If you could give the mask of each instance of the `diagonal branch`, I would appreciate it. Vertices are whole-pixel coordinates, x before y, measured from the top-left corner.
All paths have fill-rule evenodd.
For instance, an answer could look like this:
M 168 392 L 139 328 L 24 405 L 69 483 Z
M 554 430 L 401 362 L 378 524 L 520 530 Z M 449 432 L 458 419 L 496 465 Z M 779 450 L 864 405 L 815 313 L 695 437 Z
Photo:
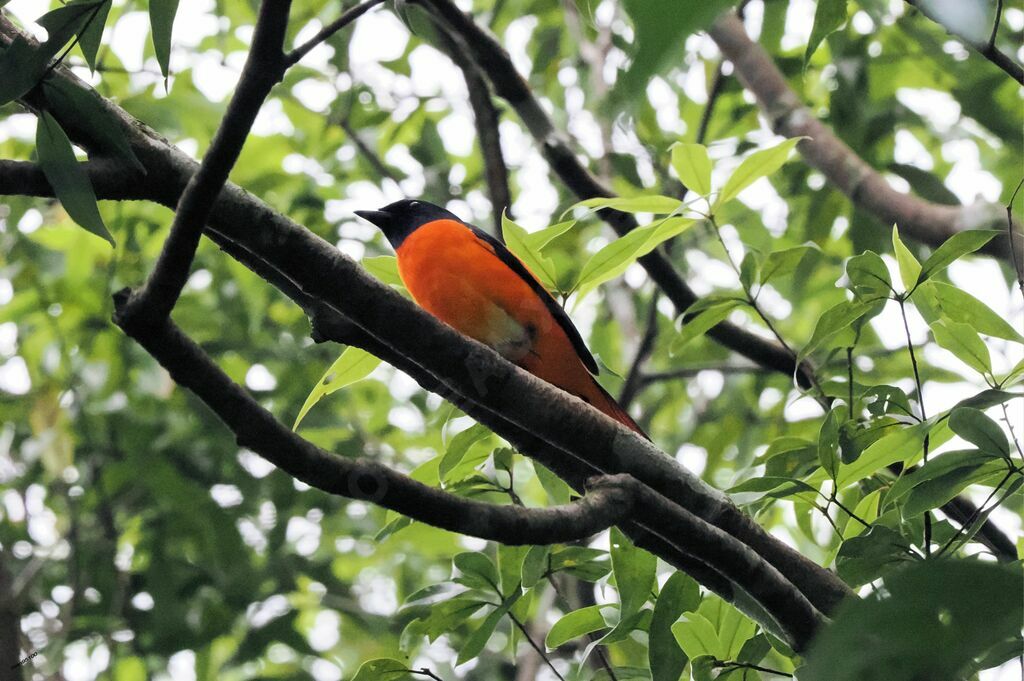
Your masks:
M 884 225 L 898 224 L 902 232 L 921 243 L 936 248 L 958 232 L 980 228 L 998 228 L 1003 223 L 1002 207 L 981 201 L 969 206 L 954 206 L 932 203 L 914 195 L 900 193 L 841 140 L 802 103 L 768 53 L 748 37 L 743 23 L 734 15 L 726 14 L 709 29 L 709 34 L 727 59 L 731 61 L 741 82 L 756 98 L 761 109 L 775 132 L 788 137 L 807 136 L 797 147 L 809 165 L 819 170 L 858 207 L 872 215 Z M 1010 260 L 1009 239 L 991 241 L 983 251 Z
M 497 505 L 471 500 L 425 485 L 370 459 L 339 457 L 314 446 L 280 423 L 246 391 L 233 382 L 206 353 L 169 320 L 157 325 L 137 323 L 139 317 L 122 317 L 128 298 L 127 288 L 116 296 L 115 322 L 131 337 L 142 345 L 171 375 L 175 381 L 197 395 L 234 433 L 239 445 L 250 449 L 297 479 L 329 493 L 372 502 L 428 524 L 459 533 L 509 544 L 546 544 L 576 541 L 588 538 L 632 514 L 636 484 L 627 476 L 607 476 L 590 479 L 588 493 L 581 500 L 562 506 L 532 510 L 517 505 Z
M 169 315 L 188 278 L 191 264 L 205 224 L 215 200 L 239 156 L 262 104 L 272 88 L 282 77 L 285 69 L 282 48 L 288 21 L 290 0 L 262 0 L 250 51 L 238 85 L 228 105 L 226 112 L 197 173 L 193 176 L 181 197 L 166 241 L 156 264 L 144 286 L 133 295 L 123 312 L 126 317 L 141 313 L 152 325 Z
M 491 90 L 478 66 L 466 54 L 466 49 L 457 36 L 450 36 L 441 28 L 441 48 L 458 67 L 462 71 L 468 92 L 469 101 L 474 113 L 474 120 L 482 156 L 486 183 L 491 204 L 495 237 L 503 241 L 502 216 L 505 212 L 511 217 L 511 195 L 509 184 L 508 170 L 502 149 L 499 131 L 500 115 L 491 98 Z

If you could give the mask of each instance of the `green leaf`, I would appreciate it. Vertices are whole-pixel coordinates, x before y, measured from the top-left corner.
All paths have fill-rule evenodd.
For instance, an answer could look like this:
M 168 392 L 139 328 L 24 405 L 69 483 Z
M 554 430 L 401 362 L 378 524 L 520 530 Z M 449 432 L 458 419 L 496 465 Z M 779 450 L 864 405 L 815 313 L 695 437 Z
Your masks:
M 698 613 L 690 612 L 685 614 L 684 620 L 672 625 L 671 630 L 677 642 L 687 656 L 692 660 L 705 655 L 709 655 L 718 658 L 723 647 L 713 624 L 705 617 Z
M 721 645 L 721 659 L 732 660 L 737 658 L 745 643 L 754 636 L 757 628 L 756 624 L 731 605 L 720 599 L 713 599 L 717 604 L 718 615 L 717 620 L 708 617 L 716 627 L 717 634 Z
M 804 68 L 808 64 L 811 58 L 823 40 L 829 35 L 841 27 L 847 21 L 847 0 L 818 0 L 810 36 L 804 56 Z
M 855 322 L 876 309 L 877 303 L 854 301 L 842 301 L 825 312 L 818 320 L 811 338 L 799 354 L 798 362 L 844 331 L 848 330 Z
M 620 620 L 625 620 L 637 612 L 649 598 L 655 581 L 657 559 L 651 554 L 635 546 L 618 528 L 613 526 L 610 532 L 610 552 L 613 572 L 620 599 Z
M 139 657 L 133 656 L 125 656 L 117 660 L 114 664 L 112 677 L 114 681 L 145 681 L 147 677 L 145 662 Z
M 944 428 L 934 426 L 929 422 L 907 427 L 893 426 L 894 431 L 880 438 L 866 448 L 856 460 L 849 464 L 841 464 L 837 478 L 837 489 L 842 489 L 849 485 L 873 474 L 890 464 L 911 459 L 914 455 L 922 452 L 925 434 L 932 428 L 931 438 L 933 447 L 944 441 L 941 434 Z
M 1024 359 L 1022 359 L 1006 374 L 1000 382 L 1000 385 L 1005 386 L 1011 386 L 1017 383 L 1022 376 L 1024 376 Z
M 607 552 L 586 547 L 573 547 L 564 548 L 552 553 L 550 560 L 550 568 L 552 572 L 564 571 L 586 581 L 596 581 L 604 577 L 611 571 Z
M 999 230 L 970 230 L 958 232 L 941 244 L 924 263 L 917 279 L 916 283 L 920 284 L 927 280 L 933 275 L 964 255 L 975 252 L 997 236 L 1005 233 Z
M 590 606 L 573 611 L 560 618 L 551 628 L 545 640 L 545 644 L 548 650 L 552 650 L 573 639 L 609 627 L 600 611 L 611 606 L 606 604 Z
M 745 290 L 750 290 L 758 279 L 760 268 L 760 258 L 757 252 L 753 250 L 748 250 L 741 262 L 739 277 L 741 283 Z
M 414 677 L 408 672 L 409 668 L 407 664 L 395 659 L 382 658 L 368 661 L 360 666 L 352 681 L 398 681 L 409 681 Z
M 535 246 L 526 230 L 511 220 L 503 212 L 502 219 L 502 233 L 506 245 L 512 253 L 518 257 L 549 291 L 557 289 L 557 274 L 553 261 L 540 253 L 540 246 Z M 573 222 L 561 224 L 567 224 L 571 227 Z
M 533 232 L 527 233 L 525 239 L 528 245 L 534 249 L 541 251 L 550 243 L 557 238 L 571 229 L 577 224 L 577 220 L 569 220 L 560 222 L 543 229 Z
M 47 30 L 47 40 L 37 47 L 33 47 L 18 34 L 0 57 L 0 106 L 21 97 L 38 84 L 46 72 L 50 62 L 75 34 L 79 32 L 96 10 L 101 0 L 74 0 L 43 15 L 37 22 Z
M 592 256 L 583 267 L 575 286 L 580 299 L 601 284 L 619 276 L 635 261 L 652 250 L 665 241 L 682 233 L 695 223 L 691 218 L 671 217 L 634 230 L 605 246 Z
M 968 407 L 957 407 L 952 410 L 949 417 L 949 427 L 956 434 L 975 445 L 984 452 L 1006 458 L 1010 456 L 1010 444 L 1002 428 L 993 420 L 980 410 Z
M 810 256 L 820 254 L 820 250 L 813 244 L 794 247 L 772 252 L 767 255 L 761 268 L 760 279 L 760 284 L 766 284 L 774 278 L 787 276 L 793 274 Z
M 632 22 L 635 33 L 633 59 L 626 73 L 620 75 L 612 93 L 612 100 L 621 104 L 626 103 L 641 95 L 650 78 L 673 59 L 681 58 L 686 37 L 708 26 L 725 10 L 735 3 L 731 0 L 712 0 L 687 6 L 687 11 L 680 11 L 676 0 L 626 0 L 622 5 Z
M 700 588 L 692 578 L 681 572 L 674 572 L 662 587 L 656 602 L 649 630 L 649 642 L 648 655 L 652 681 L 678 681 L 687 663 L 688 659 L 677 642 L 671 628 L 684 612 L 694 612 L 700 605 Z
M 948 451 L 933 457 L 919 468 L 904 474 L 894 482 L 887 492 L 885 502 L 888 505 L 899 501 L 916 486 L 922 483 L 944 475 L 951 472 L 969 468 L 976 468 L 987 462 L 993 458 L 976 449 Z
M 851 288 L 859 300 L 870 301 L 888 297 L 893 290 L 889 271 L 881 257 L 872 251 L 867 251 L 849 259 L 846 264 L 846 271 L 851 283 Z
M 179 0 L 150 0 L 149 9 L 152 37 L 155 53 L 165 80 L 169 77 L 169 63 L 172 40 L 172 29 L 179 2 Z
M 668 215 L 676 212 L 683 204 L 679 199 L 661 195 L 647 195 L 631 197 L 600 197 L 581 201 L 573 205 L 566 213 L 576 208 L 582 207 L 599 210 L 608 208 L 625 212 L 636 213 L 652 213 L 658 215 Z
M 520 597 L 521 592 L 517 591 L 504 600 L 500 606 L 490 613 L 468 638 L 459 652 L 456 665 L 460 665 L 478 656 L 482 651 L 500 621 L 508 612 Z
M 386 255 L 382 256 L 366 257 L 361 260 L 362 266 L 377 279 L 386 284 L 404 289 L 404 283 L 400 276 L 397 265 L 397 259 L 395 256 Z
M 837 409 L 830 409 L 819 431 L 818 446 L 818 456 L 820 464 L 831 479 L 836 480 L 840 463 L 839 456 L 839 428 L 843 418 L 839 410 L 844 411 L 848 408 L 844 406 Z
M 922 271 L 921 266 L 915 257 L 904 244 L 900 238 L 897 225 L 894 225 L 892 232 L 892 242 L 901 277 L 905 291 L 912 292 Z
M 473 425 L 455 435 L 449 443 L 445 453 L 439 465 L 439 475 L 441 482 L 450 480 L 451 474 L 462 461 L 472 446 L 491 436 L 491 431 L 481 424 L 475 423 Z
M 987 347 L 973 327 L 965 323 L 937 321 L 931 324 L 931 328 L 937 342 L 940 346 L 949 351 L 966 364 L 983 375 L 988 375 L 992 373 L 991 358 Z
M 50 107 L 58 119 L 87 121 L 90 132 L 104 152 L 110 153 L 130 163 L 141 173 L 145 174 L 145 168 L 137 158 L 126 137 L 120 122 L 103 104 L 102 99 L 97 92 L 74 81 L 62 79 L 44 80 L 43 90 Z
M 714 205 L 713 212 L 717 212 L 718 208 L 734 198 L 744 189 L 759 179 L 770 175 L 778 170 L 785 164 L 794 148 L 805 137 L 798 137 L 785 140 L 777 145 L 756 151 L 745 158 L 727 180 Z
M 79 37 L 79 46 L 91 70 L 96 71 L 96 57 L 101 41 L 103 31 L 113 0 L 101 0 L 96 5 L 95 13 L 88 18 L 86 23 L 78 33 Z
M 904 518 L 911 518 L 935 508 L 939 508 L 957 496 L 970 485 L 991 481 L 993 488 L 1006 473 L 1005 461 L 991 459 L 983 464 L 965 466 L 934 477 L 914 486 L 910 491 L 901 510 Z
M 1004 319 L 978 298 L 955 286 L 937 281 L 930 281 L 923 284 L 915 295 L 915 302 L 922 315 L 930 323 L 941 318 L 950 321 L 968 324 L 979 333 L 1017 342 L 1024 343 L 1024 336 Z
M 551 547 L 549 546 L 531 546 L 527 552 L 522 564 L 522 588 L 527 589 L 531 588 L 543 578 L 548 568 L 548 563 Z
M 453 565 L 461 574 L 459 581 L 467 586 L 496 592 L 500 581 L 498 571 L 494 564 L 486 554 L 478 552 L 464 552 L 456 555 L 452 558 Z
M 711 178 L 712 164 L 706 147 L 702 144 L 680 143 L 674 144 L 671 148 L 671 164 L 683 185 L 698 195 L 705 197 L 709 196 L 711 192 Z
M 766 496 L 773 498 L 782 498 L 799 493 L 809 493 L 813 495 L 817 494 L 816 489 L 800 479 L 784 476 L 762 475 L 746 481 L 727 490 L 730 495 L 742 495 L 753 494 L 752 498 L 745 497 L 736 499 L 736 503 L 747 504 L 752 503 Z
M 75 222 L 88 231 L 106 240 L 113 246 L 114 242 L 99 213 L 95 194 L 88 176 L 76 158 L 69 139 L 58 123 L 48 111 L 42 111 L 37 124 L 36 144 L 39 162 L 45 175 L 68 214 Z
M 838 553 L 836 567 L 840 577 L 852 587 L 857 587 L 872 581 L 896 564 L 912 560 L 906 541 L 900 534 L 883 525 L 875 525 L 865 532 L 844 542 Z
M 294 422 L 292 430 L 297 430 L 300 423 L 311 408 L 324 397 L 338 390 L 365 378 L 379 365 L 380 360 L 371 354 L 359 348 L 350 346 L 345 349 L 339 357 L 327 370 L 307 397 Z
M 845 600 L 829 626 L 813 642 L 800 675 L 801 681 L 860 681 L 883 678 L 887 681 L 912 681 L 918 679 L 951 679 L 968 678 L 961 673 L 976 659 L 1005 641 L 1017 638 L 1024 618 L 1024 575 L 1019 564 L 1000 564 L 970 560 L 930 560 L 916 563 L 885 578 L 884 587 L 870 597 Z
M 682 354 L 684 348 L 689 342 L 702 335 L 727 318 L 730 312 L 741 304 L 737 299 L 723 302 L 704 310 L 683 324 L 682 328 L 670 346 L 670 356 L 677 356 Z

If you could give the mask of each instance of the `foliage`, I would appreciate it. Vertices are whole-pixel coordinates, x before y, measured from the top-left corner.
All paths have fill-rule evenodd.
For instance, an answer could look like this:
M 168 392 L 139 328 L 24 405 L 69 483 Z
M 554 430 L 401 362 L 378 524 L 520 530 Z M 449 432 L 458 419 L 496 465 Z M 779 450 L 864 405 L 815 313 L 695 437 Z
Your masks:
M 655 441 L 800 550 L 868 594 L 846 605 L 809 651 L 798 654 L 740 611 L 630 543 L 616 528 L 585 545 L 510 547 L 459 537 L 372 506 L 311 490 L 236 445 L 218 421 L 110 323 L 112 292 L 144 280 L 163 242 L 172 213 L 151 203 L 99 201 L 65 132 L 48 112 L 34 120 L 17 104 L 65 47 L 78 40 L 65 59 L 98 90 L 195 155 L 201 155 L 223 114 L 225 90 L 203 70 L 224 68 L 231 83 L 246 50 L 255 4 L 226 0 L 203 12 L 172 0 L 148 3 L 76 0 L 46 13 L 42 49 L 15 42 L 0 57 L 0 158 L 38 161 L 58 200 L 5 196 L 0 212 L 0 567 L 17 576 L 23 625 L 39 675 L 88 668 L 89 678 L 134 680 L 193 668 L 198 679 L 288 678 L 347 679 L 507 679 L 538 652 L 566 679 L 755 679 L 796 672 L 799 678 L 969 678 L 1019 653 L 1020 566 L 994 564 L 981 531 L 986 519 L 1019 529 L 1024 458 L 1019 445 L 1024 339 L 1009 269 L 978 252 L 1001 230 L 971 230 L 928 250 L 854 206 L 794 152 L 802 140 L 773 138 L 734 76 L 717 79 L 701 30 L 730 2 L 711 2 L 685 21 L 666 21 L 668 3 L 477 2 L 471 10 L 507 47 L 559 126 L 583 137 L 589 164 L 619 196 L 581 201 L 544 172 L 527 132 L 514 113 L 501 112 L 514 198 L 500 227 L 506 243 L 565 303 L 605 368 L 601 380 L 613 394 L 630 370 L 652 306 L 654 350 L 639 369 L 642 387 L 632 410 Z M 421 195 L 491 229 L 480 139 L 469 139 L 457 70 L 383 7 L 290 70 L 267 104 L 267 122 L 251 135 L 231 180 L 349 254 L 389 286 L 402 286 L 387 242 L 350 215 L 406 194 Z M 923 197 L 944 203 L 965 201 L 964 177 L 1007 204 L 1019 179 L 1022 117 L 1015 84 L 977 55 L 950 48 L 945 30 L 893 2 L 820 0 L 813 18 L 783 0 L 764 0 L 745 7 L 762 14 L 760 39 L 799 96 L 864 160 Z M 175 317 L 230 375 L 306 439 L 345 456 L 369 456 L 447 491 L 487 501 L 541 506 L 569 501 L 567 484 L 449 405 L 361 350 L 314 345 L 303 310 L 205 240 Z M 725 319 L 778 340 L 815 368 L 811 387 L 740 361 L 704 334 Z M 656 250 L 670 256 L 703 297 L 681 316 L 665 305 L 636 260 Z M 110 157 L 138 162 L 91 98 L 45 85 L 41 94 L 55 111 L 74 109 L 103 136 Z M 337 17 L 339 3 L 294 3 L 290 43 Z M 608 207 L 634 214 L 642 227 L 615 239 L 597 217 Z M 960 522 L 937 510 L 959 495 L 975 500 L 980 512 Z M 139 55 L 117 41 L 141 26 L 152 27 Z M 1000 31 L 1019 41 L 1021 17 L 1007 10 Z M 809 40 L 796 40 L 786 21 L 810 24 Z M 392 44 L 366 54 L 375 31 L 384 31 Z M 708 110 L 707 143 L 696 135 Z

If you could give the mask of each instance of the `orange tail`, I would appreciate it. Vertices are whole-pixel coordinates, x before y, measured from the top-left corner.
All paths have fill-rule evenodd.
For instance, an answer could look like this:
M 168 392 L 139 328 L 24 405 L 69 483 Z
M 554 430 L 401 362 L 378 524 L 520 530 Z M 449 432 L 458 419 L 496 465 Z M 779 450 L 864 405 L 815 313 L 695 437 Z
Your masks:
M 647 440 L 651 441 L 651 439 L 634 420 L 596 380 L 592 379 L 597 391 L 600 395 L 602 399 L 600 402 L 592 401 L 593 405 L 608 416 L 636 432 Z

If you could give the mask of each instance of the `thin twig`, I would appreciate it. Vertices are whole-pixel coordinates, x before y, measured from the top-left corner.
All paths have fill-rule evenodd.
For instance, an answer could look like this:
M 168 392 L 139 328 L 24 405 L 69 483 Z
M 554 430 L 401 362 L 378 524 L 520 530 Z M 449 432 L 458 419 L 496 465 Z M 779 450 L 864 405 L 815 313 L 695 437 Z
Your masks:
M 367 1 L 348 10 L 337 19 L 321 29 L 318 33 L 301 45 L 295 48 L 284 57 L 285 68 L 291 67 L 299 61 L 314 48 L 325 41 L 337 32 L 376 6 L 383 4 L 384 0 L 367 0 Z
M 927 5 L 916 0 L 905 0 L 907 4 L 915 8 L 923 15 L 937 24 L 998 67 L 1020 84 L 1024 86 L 1024 68 L 1009 56 L 995 47 L 995 39 L 1001 14 L 1001 7 L 1002 3 L 1000 0 L 996 21 L 988 41 L 978 41 L 965 35 L 954 27 L 943 23 Z
M 226 112 L 196 175 L 191 179 L 181 197 L 166 241 L 155 266 L 145 284 L 128 302 L 123 312 L 127 318 L 137 314 L 145 317 L 145 323 L 155 325 L 170 314 L 188 278 L 192 262 L 202 234 L 203 227 L 212 211 L 213 205 L 239 156 L 262 104 L 272 88 L 284 74 L 282 47 L 287 26 L 291 0 L 262 0 L 250 51 L 238 85 L 230 101 Z
M 897 298 L 900 309 L 916 386 L 921 423 L 927 421 L 927 416 L 924 399 L 922 382 L 920 376 L 918 364 L 910 332 L 905 306 L 905 297 Z M 923 540 L 925 556 L 931 556 L 932 519 L 930 511 L 925 511 L 923 516 L 924 524 L 924 536 Z M 929 455 L 930 441 L 930 433 L 926 433 L 923 442 L 923 463 L 927 464 Z
M 1014 228 L 1012 205 L 1018 194 L 1024 184 L 1024 178 L 1022 178 L 1016 187 L 1005 207 L 1007 218 L 1007 234 L 1012 261 L 1017 278 L 1018 288 L 1024 298 L 1024 262 L 1024 258 L 1018 259 L 1015 243 L 1018 240 Z
M 552 662 L 544 651 L 533 639 L 526 627 L 510 612 L 509 617 L 510 619 L 523 635 L 529 644 L 551 670 L 560 681 L 565 681 L 565 679 Z

